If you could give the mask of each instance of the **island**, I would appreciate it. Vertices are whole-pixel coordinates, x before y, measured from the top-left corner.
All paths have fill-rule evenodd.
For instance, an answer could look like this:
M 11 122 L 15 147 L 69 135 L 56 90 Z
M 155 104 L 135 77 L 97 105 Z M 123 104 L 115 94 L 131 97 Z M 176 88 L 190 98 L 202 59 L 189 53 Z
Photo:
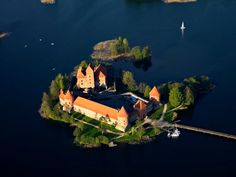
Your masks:
M 138 61 L 149 60 L 151 57 L 151 51 L 149 47 L 147 46 L 143 47 L 137 46 L 131 48 L 129 45 L 128 39 L 127 38 L 119 37 L 118 38 L 101 42 L 97 43 L 94 47 L 94 50 L 91 56 L 92 59 L 102 60 L 104 61 L 108 61 L 122 59 L 135 59 L 133 60 Z
M 56 2 L 56 0 L 39 0 L 42 2 L 40 3 L 47 4 L 55 4 Z
M 163 2 L 168 3 L 184 3 L 191 2 L 195 2 L 198 0 L 163 0 Z
M 186 110 L 194 105 L 196 98 L 208 92 L 214 88 L 212 81 L 206 76 L 197 76 L 189 77 L 180 82 L 169 82 L 151 86 L 143 82 L 137 83 L 132 72 L 128 71 L 123 71 L 118 74 L 114 72 L 113 66 L 94 62 L 88 63 L 84 60 L 78 65 L 74 69 L 69 75 L 65 74 L 58 74 L 54 80 L 52 80 L 48 92 L 43 92 L 42 103 L 39 112 L 42 117 L 46 119 L 68 123 L 74 130 L 74 144 L 84 147 L 98 147 L 102 145 L 106 145 L 112 147 L 122 143 L 136 144 L 137 143 L 149 142 L 161 133 L 165 131 L 164 125 L 168 123 L 172 123 L 176 120 L 178 111 Z

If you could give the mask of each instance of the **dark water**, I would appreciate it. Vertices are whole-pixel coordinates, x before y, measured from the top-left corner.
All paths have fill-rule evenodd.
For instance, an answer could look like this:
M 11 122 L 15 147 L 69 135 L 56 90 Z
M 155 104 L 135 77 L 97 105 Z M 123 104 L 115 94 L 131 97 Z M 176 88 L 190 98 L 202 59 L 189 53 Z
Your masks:
M 0 41 L 1 84 L 0 163 L 0 176 L 68 176 L 78 176 L 82 177 L 97 176 L 126 176 L 197 177 L 201 176 L 230 177 L 235 176 L 236 154 L 235 155 L 236 142 L 186 131 L 182 131 L 181 137 L 175 141 L 166 138 L 164 134 L 149 144 L 137 145 L 122 145 L 117 148 L 81 149 L 73 145 L 72 130 L 65 125 L 43 120 L 37 113 L 40 104 L 42 92 L 47 89 L 51 79 L 59 72 L 68 72 L 83 59 L 88 59 L 94 44 L 99 41 L 113 38 L 119 36 L 126 36 L 130 41 L 131 45 L 149 45 L 153 50 L 152 66 L 146 71 L 134 67 L 132 63 L 117 63 L 117 67 L 121 66 L 134 72 L 138 81 L 145 81 L 150 84 L 161 83 L 171 80 L 181 80 L 187 76 L 205 74 L 210 76 L 216 84 L 216 90 L 201 98 L 194 108 L 183 115 L 182 123 L 236 134 L 235 102 L 236 94 L 235 90 L 236 56 L 235 44 L 236 40 L 236 0 L 200 0 L 196 3 L 186 4 L 165 4 L 159 1 L 150 0 L 135 2 L 135 0 L 59 0 L 55 6 L 44 6 L 37 0 L 0 0 L 0 30 L 11 31 L 11 36 Z M 179 27 L 182 20 L 186 22 L 187 30 L 182 38 Z M 42 38 L 42 43 L 38 40 Z M 24 45 L 29 45 L 25 49 Z M 52 41 L 55 45 L 51 46 Z M 56 70 L 52 71 L 53 66 Z

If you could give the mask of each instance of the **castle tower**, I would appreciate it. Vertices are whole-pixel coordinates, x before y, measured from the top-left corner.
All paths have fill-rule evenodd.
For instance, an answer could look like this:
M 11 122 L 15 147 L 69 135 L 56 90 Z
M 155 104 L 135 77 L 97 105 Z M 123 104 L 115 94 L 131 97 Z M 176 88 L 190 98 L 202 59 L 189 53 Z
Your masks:
M 142 119 L 146 117 L 147 113 L 147 106 L 143 101 L 139 100 L 133 105 L 133 107 L 138 113 L 139 118 Z
M 151 91 L 150 91 L 149 95 L 149 99 L 152 100 L 159 102 L 160 102 L 160 93 L 156 86 L 155 85 Z
M 104 66 L 100 65 L 94 68 L 95 79 L 96 85 L 97 86 L 105 87 L 106 89 L 107 85 L 107 81 L 106 78 L 107 74 L 107 70 Z
M 59 99 L 60 103 L 63 107 L 64 112 L 65 111 L 70 112 L 73 107 L 73 101 L 74 99 L 72 95 L 68 89 L 66 93 L 67 94 L 64 94 L 62 88 L 60 91 Z
M 94 72 L 90 64 L 89 64 L 86 70 L 86 75 L 87 83 L 86 84 L 87 88 L 94 88 L 95 86 L 94 76 Z
M 129 116 L 127 112 L 124 107 L 123 105 L 119 111 L 118 112 L 118 117 L 117 115 L 118 122 L 118 126 L 117 124 L 116 128 L 122 131 L 126 131 L 125 130 L 128 125 L 128 116 Z

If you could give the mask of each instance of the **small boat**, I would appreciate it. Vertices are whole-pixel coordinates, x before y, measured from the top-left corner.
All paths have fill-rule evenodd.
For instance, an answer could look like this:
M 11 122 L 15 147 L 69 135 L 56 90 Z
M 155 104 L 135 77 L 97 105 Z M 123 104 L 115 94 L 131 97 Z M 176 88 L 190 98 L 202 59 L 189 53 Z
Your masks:
M 177 128 L 172 132 L 168 132 L 167 136 L 170 138 L 171 136 L 171 138 L 175 138 L 179 137 L 180 133 L 180 132 Z
M 186 28 L 184 24 L 184 22 L 182 22 L 182 24 L 180 28 L 181 30 L 185 30 Z
M 0 32 L 0 38 L 3 38 L 9 35 L 9 33 L 5 32 Z

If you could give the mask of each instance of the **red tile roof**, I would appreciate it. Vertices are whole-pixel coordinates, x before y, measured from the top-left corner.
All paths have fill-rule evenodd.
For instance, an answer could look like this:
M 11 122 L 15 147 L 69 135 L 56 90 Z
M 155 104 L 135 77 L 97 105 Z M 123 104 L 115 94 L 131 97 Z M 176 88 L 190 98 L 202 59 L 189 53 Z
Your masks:
M 107 70 L 104 66 L 100 65 L 98 67 L 97 65 L 94 69 L 95 76 L 101 78 L 101 77 L 105 77 L 107 73 Z
M 67 90 L 66 94 L 64 94 L 62 88 L 60 91 L 59 98 L 65 100 L 69 100 L 73 101 L 74 98 L 73 97 L 69 90 Z
M 90 64 L 89 64 L 86 69 L 86 73 L 88 72 L 92 73 L 90 72 L 94 72 Z
M 62 89 L 60 89 L 60 91 L 59 98 L 64 100 L 64 96 L 65 96 Z
M 128 118 L 128 114 L 123 105 L 122 108 L 119 110 L 118 115 L 119 117 L 123 117 Z
M 80 66 L 77 72 L 77 78 L 85 78 L 86 77 L 83 72 L 83 68 Z
M 155 96 L 159 97 L 160 95 L 160 93 L 156 86 L 155 85 L 151 91 L 150 90 L 149 96 L 152 96 L 157 97 Z
M 81 97 L 76 97 L 78 98 L 74 101 L 74 105 L 77 106 L 87 109 L 100 114 L 104 116 L 104 117 L 108 117 L 114 119 L 118 119 L 118 116 L 122 116 L 121 115 L 126 117 L 127 116 L 128 118 L 128 115 L 124 108 L 122 107 L 120 111 L 118 112 L 119 111 L 115 109 L 104 105 Z
M 137 109 L 141 110 L 145 110 L 147 106 L 143 101 L 139 100 L 134 104 L 134 108 Z
M 65 95 L 64 99 L 70 100 L 74 101 L 72 100 L 74 99 L 70 91 L 68 89 Z

